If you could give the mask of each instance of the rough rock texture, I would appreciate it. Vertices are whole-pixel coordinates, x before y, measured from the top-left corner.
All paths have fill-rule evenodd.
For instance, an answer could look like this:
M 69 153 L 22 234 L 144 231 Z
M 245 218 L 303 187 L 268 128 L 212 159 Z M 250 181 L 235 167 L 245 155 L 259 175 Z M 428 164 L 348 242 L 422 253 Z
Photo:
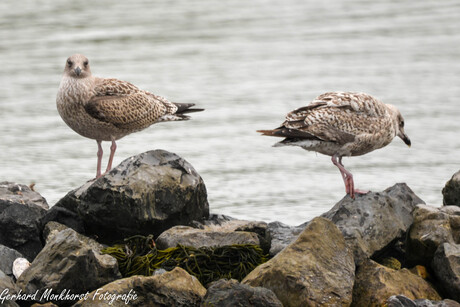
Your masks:
M 203 222 L 209 215 L 206 189 L 202 179 L 188 162 L 176 155 L 163 150 L 156 150 L 140 154 L 125 160 L 118 166 L 102 177 L 87 183 L 81 187 L 69 193 L 55 205 L 77 213 L 83 222 L 86 235 L 97 235 L 100 241 L 109 244 L 132 235 L 141 234 L 145 235 L 152 234 L 157 235 L 175 225 L 190 225 L 194 221 Z
M 454 206 L 447 206 L 439 208 L 424 205 L 420 205 L 413 211 L 414 221 L 407 236 L 406 247 L 407 259 L 414 264 L 420 264 L 429 265 L 439 245 L 443 243 L 460 244 L 460 207 Z
M 321 216 L 329 219 L 336 224 L 343 234 L 348 246 L 353 252 L 356 264 L 370 257 L 377 252 L 381 252 L 392 242 L 405 236 L 406 232 L 412 223 L 413 218 L 411 213 L 417 204 L 424 203 L 405 183 L 395 185 L 382 192 L 370 192 L 364 195 L 357 195 L 355 201 L 348 196 L 346 196 L 329 211 Z
M 210 214 L 209 219 L 205 220 L 203 225 L 194 225 L 195 228 L 199 228 L 204 230 L 208 230 L 220 232 L 225 232 L 240 231 L 256 233 L 258 237 L 261 246 L 266 254 L 270 248 L 270 242 L 267 238 L 267 223 L 262 221 L 253 221 L 236 219 L 229 216 L 216 214 Z
M 99 254 L 101 245 L 88 238 L 83 240 L 83 236 L 70 229 L 65 229 L 54 236 L 37 256 L 32 263 L 29 269 L 24 272 L 19 278 L 17 284 L 24 293 L 33 293 L 38 290 L 38 298 L 47 289 L 52 289 L 54 293 L 60 293 L 65 290 L 75 294 L 85 293 L 121 277 L 119 271 L 116 259 L 111 256 Z M 65 301 L 64 304 L 70 304 L 72 301 Z
M 342 233 L 333 223 L 322 217 L 313 219 L 295 241 L 267 262 L 259 266 L 246 276 L 242 283 L 255 287 L 260 286 L 272 290 L 285 307 L 292 306 L 317 306 L 328 305 L 347 306 L 351 303 L 355 266 L 351 251 L 347 248 Z
M 0 182 L 0 243 L 16 250 L 23 254 L 31 262 L 41 249 L 42 245 L 40 239 L 40 232 L 39 221 L 42 216 L 44 216 L 48 208 L 46 201 L 39 193 L 33 191 L 28 187 L 24 185 L 8 182 Z
M 104 246 L 93 239 L 83 235 L 64 225 L 57 222 L 51 221 L 46 224 L 43 230 L 43 238 L 47 243 L 54 239 L 55 236 L 64 230 L 70 229 L 72 233 L 74 233 L 78 240 L 85 244 L 96 252 L 100 253 Z
M 454 244 L 444 243 L 440 245 L 435 253 L 432 263 L 432 267 L 435 275 L 440 282 L 445 292 L 448 296 L 450 298 L 460 302 L 460 244 Z
M 7 306 L 14 307 L 19 306 L 16 302 L 10 299 L 7 300 L 7 295 L 17 294 L 19 291 L 19 289 L 10 277 L 6 275 L 3 271 L 0 270 L 0 293 L 5 300 L 0 300 L 0 305 L 3 306 Z
M 57 234 L 61 231 L 70 228 L 60 223 L 53 221 L 49 221 L 44 227 L 42 233 L 42 237 L 45 242 L 46 243 L 47 243 Z
M 368 259 L 361 263 L 357 270 L 356 274 L 355 283 L 353 289 L 353 301 L 352 306 L 383 306 L 386 300 L 393 295 L 404 295 L 411 299 L 419 299 L 440 300 L 441 298 L 434 288 L 426 281 L 422 278 L 412 273 L 408 269 L 397 270 L 393 270 Z
M 390 297 L 387 301 L 387 307 L 460 307 L 460 303 L 458 303 L 452 300 L 447 299 L 442 301 L 432 301 L 424 299 L 420 299 L 412 300 L 402 295 L 395 295 Z
M 0 244 L 0 270 L 4 272 L 4 273 L 12 278 L 13 274 L 12 269 L 14 260 L 18 258 L 22 258 L 23 256 L 22 254 L 15 250 Z
M 192 246 L 198 248 L 206 246 L 208 247 L 217 246 L 221 246 L 237 244 L 251 244 L 260 245 L 259 239 L 256 233 L 251 232 L 239 231 L 230 232 L 224 231 L 223 232 L 219 231 L 203 230 L 185 226 L 175 226 L 162 233 L 156 240 L 157 249 L 165 249 L 177 246 L 178 243 L 187 246 Z
M 459 206 L 460 208 L 460 171 L 457 171 L 452 177 L 446 184 L 442 191 L 443 197 L 443 204 L 446 206 Z
M 266 239 L 270 244 L 270 248 L 269 252 L 270 256 L 274 256 L 295 240 L 298 236 L 305 228 L 307 224 L 303 224 L 298 226 L 289 226 L 280 222 L 276 221 L 277 222 L 272 222 L 268 224 L 266 234 Z
M 74 307 L 83 306 L 109 306 L 110 299 L 105 299 L 100 295 L 105 293 L 116 294 L 127 294 L 129 293 L 138 295 L 135 299 L 131 299 L 127 305 L 122 298 L 114 300 L 110 306 L 130 306 L 136 307 L 151 306 L 173 306 L 177 307 L 182 306 L 186 307 L 193 306 L 200 306 L 202 299 L 206 293 L 206 289 L 202 286 L 196 278 L 190 275 L 184 270 L 180 268 L 175 268 L 174 270 L 162 274 L 147 277 L 143 276 L 134 276 L 114 281 L 104 286 L 100 289 L 90 293 L 87 300 L 80 300 Z
M 202 306 L 205 307 L 217 306 L 224 307 L 243 306 L 262 307 L 283 307 L 283 306 L 274 293 L 268 289 L 260 287 L 252 287 L 244 284 L 240 284 L 237 280 L 231 279 L 232 280 L 221 279 L 211 284 L 203 300 Z

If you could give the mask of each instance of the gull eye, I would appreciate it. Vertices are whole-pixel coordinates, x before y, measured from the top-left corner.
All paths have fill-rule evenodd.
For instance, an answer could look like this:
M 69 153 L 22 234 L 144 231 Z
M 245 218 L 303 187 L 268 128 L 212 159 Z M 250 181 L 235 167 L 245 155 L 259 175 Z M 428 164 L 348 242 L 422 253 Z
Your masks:
M 70 68 L 73 64 L 73 63 L 69 58 L 67 61 L 67 64 Z

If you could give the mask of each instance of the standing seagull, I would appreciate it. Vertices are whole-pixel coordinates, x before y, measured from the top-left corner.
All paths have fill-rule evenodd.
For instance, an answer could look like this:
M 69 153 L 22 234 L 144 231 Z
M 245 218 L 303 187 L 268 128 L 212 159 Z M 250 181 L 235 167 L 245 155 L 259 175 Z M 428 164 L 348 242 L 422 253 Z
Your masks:
M 343 167 L 342 156 L 359 156 L 388 145 L 395 136 L 399 137 L 410 147 L 411 141 L 404 131 L 404 119 L 396 107 L 389 104 L 385 104 L 365 93 L 343 92 L 329 92 L 319 96 L 308 105 L 295 110 L 287 114 L 286 119 L 280 127 L 273 130 L 258 130 L 264 135 L 286 138 L 275 144 L 274 147 L 285 146 L 299 146 L 305 150 L 318 152 L 332 157 L 332 163 L 339 168 L 341 174 L 345 184 L 346 193 L 354 198 L 355 193 L 362 194 L 367 193 L 354 188 L 353 175 Z
M 76 54 L 69 57 L 66 61 L 64 72 L 60 85 L 56 100 L 58 112 L 66 124 L 76 132 L 82 136 L 96 140 L 98 146 L 97 159 L 97 169 L 96 178 L 101 177 L 101 162 L 103 153 L 101 145 L 101 141 L 112 141 L 111 150 L 106 172 L 112 168 L 112 162 L 117 147 L 115 141 L 133 132 L 142 130 L 157 122 L 185 120 L 191 118 L 184 114 L 192 112 L 203 111 L 203 109 L 190 108 L 195 104 L 183 104 L 171 102 L 164 98 L 140 89 L 131 83 L 112 78 L 108 79 L 92 76 L 88 60 L 84 55 Z

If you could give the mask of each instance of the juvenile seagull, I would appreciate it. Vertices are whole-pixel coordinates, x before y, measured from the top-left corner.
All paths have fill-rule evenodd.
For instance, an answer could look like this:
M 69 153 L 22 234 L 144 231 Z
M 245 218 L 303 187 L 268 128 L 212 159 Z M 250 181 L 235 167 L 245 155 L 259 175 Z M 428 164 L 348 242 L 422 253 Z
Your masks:
M 404 120 L 401 114 L 395 106 L 383 103 L 368 94 L 349 92 L 328 92 L 319 96 L 308 105 L 295 110 L 287 114 L 286 119 L 280 127 L 273 130 L 259 130 L 263 135 L 281 137 L 286 138 L 275 144 L 274 147 L 285 146 L 299 146 L 305 150 L 318 152 L 332 157 L 332 163 L 339 168 L 341 174 L 345 184 L 346 193 L 354 199 L 355 193 L 362 194 L 367 192 L 354 189 L 353 175 L 343 167 L 342 156 L 359 156 L 388 145 L 395 136 L 399 137 L 410 147 L 411 141 L 404 131 Z
M 195 104 L 183 104 L 171 102 L 164 98 L 143 90 L 128 82 L 110 78 L 101 78 L 92 76 L 88 59 L 84 55 L 76 54 L 69 57 L 66 61 L 64 72 L 57 95 L 56 103 L 59 114 L 67 125 L 80 135 L 96 140 L 98 146 L 96 179 L 101 176 L 101 162 L 103 153 L 101 145 L 101 141 L 111 141 L 110 154 L 106 172 L 112 168 L 112 162 L 117 146 L 115 141 L 133 132 L 142 130 L 157 122 L 168 121 L 188 120 L 190 117 L 184 114 L 192 112 L 203 111 L 203 109 L 190 108 Z

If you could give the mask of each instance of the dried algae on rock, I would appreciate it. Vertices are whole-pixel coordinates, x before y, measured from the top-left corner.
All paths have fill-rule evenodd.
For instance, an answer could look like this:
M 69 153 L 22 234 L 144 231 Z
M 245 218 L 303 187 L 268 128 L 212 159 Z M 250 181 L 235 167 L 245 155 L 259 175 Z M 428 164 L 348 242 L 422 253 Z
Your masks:
M 116 258 L 118 262 L 121 274 L 125 277 L 136 275 L 142 275 L 149 276 L 153 274 L 155 270 L 161 268 L 169 271 L 177 267 L 181 267 L 189 273 L 194 276 L 204 285 L 216 280 L 224 278 L 241 280 L 257 266 L 267 261 L 268 257 L 258 245 L 246 244 L 239 244 L 216 247 L 205 247 L 197 248 L 181 245 L 163 250 L 157 250 L 152 236 L 145 237 L 140 235 L 124 239 L 124 243 L 105 248 L 102 253 L 109 254 Z

